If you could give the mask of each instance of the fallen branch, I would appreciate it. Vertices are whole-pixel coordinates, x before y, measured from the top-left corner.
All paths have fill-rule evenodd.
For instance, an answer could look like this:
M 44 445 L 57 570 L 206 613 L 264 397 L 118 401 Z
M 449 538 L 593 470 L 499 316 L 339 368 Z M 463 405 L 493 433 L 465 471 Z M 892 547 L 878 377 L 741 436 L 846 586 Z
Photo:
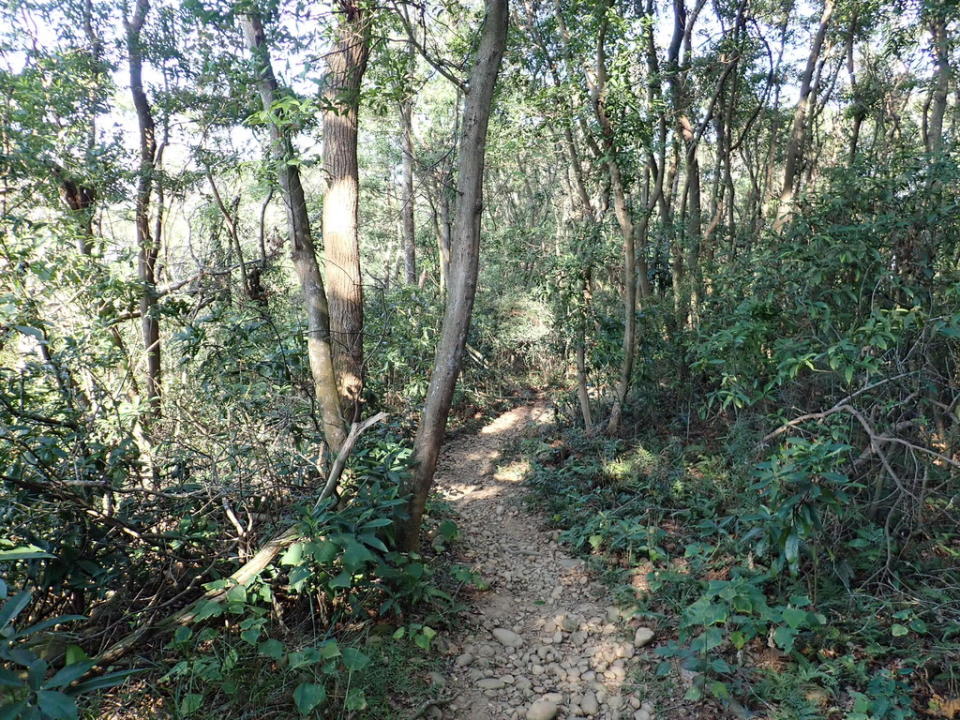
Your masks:
M 447 695 L 429 699 L 420 705 L 408 719 L 409 720 L 416 720 L 426 715 L 429 709 L 450 703 L 457 697 L 457 693 L 451 693 Z
M 762 442 L 766 443 L 799 424 L 809 421 L 815 420 L 819 421 L 839 412 L 846 412 L 855 418 L 867 434 L 874 449 L 881 444 L 898 444 L 933 457 L 956 468 L 960 468 L 960 462 L 935 451 L 900 438 L 882 434 L 875 431 L 861 412 L 850 405 L 840 403 L 825 411 L 802 415 L 790 421 L 764 437 Z
M 102 652 L 97 659 L 97 668 L 102 668 L 120 658 L 136 645 L 143 637 L 152 632 L 171 628 L 176 625 L 187 625 L 195 619 L 201 608 L 208 607 L 210 603 L 220 603 L 225 599 L 230 589 L 239 586 L 246 586 L 253 582 L 281 551 L 303 537 L 298 522 L 270 540 L 256 552 L 252 558 L 229 576 L 226 588 L 211 590 L 179 611 L 157 622 L 147 622 Z M 358 424 L 354 423 L 332 466 L 326 483 L 318 499 L 318 505 L 334 491 L 345 467 L 348 457 L 359 436 L 368 428 L 387 417 L 386 413 L 380 413 Z
M 325 485 L 315 505 L 315 509 L 336 490 L 350 452 L 360 435 L 370 427 L 387 417 L 385 411 L 371 417 L 359 424 L 353 423 L 337 457 L 334 462 Z

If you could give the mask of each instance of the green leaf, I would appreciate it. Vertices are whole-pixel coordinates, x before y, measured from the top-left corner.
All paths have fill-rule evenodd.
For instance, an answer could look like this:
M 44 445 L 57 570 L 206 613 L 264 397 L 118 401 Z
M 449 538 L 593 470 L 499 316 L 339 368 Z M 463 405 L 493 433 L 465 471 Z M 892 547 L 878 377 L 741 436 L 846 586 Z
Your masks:
M 782 648 L 785 652 L 790 653 L 793 649 L 794 643 L 796 638 L 797 632 L 796 630 L 785 626 L 779 626 L 774 633 L 774 640 L 778 646 Z
M 901 637 L 906 635 L 909 633 L 909 629 L 905 626 L 901 624 L 893 624 L 891 627 L 891 632 L 892 636 L 897 637 Z
M 320 651 L 316 648 L 312 647 L 308 647 L 301 651 L 291 652 L 288 656 L 289 668 L 293 670 L 301 667 L 308 666 L 318 663 L 323 659 Z
M 90 658 L 80 646 L 73 644 L 67 646 L 65 653 L 65 661 L 67 665 L 69 665 L 87 660 Z
M 367 708 L 367 701 L 363 690 L 359 688 L 351 688 L 348 692 L 345 701 L 345 706 L 348 711 L 359 711 Z
M 295 592 L 300 592 L 305 584 L 314 574 L 312 568 L 308 566 L 299 566 L 293 568 L 289 574 L 288 583 L 290 588 Z
M 38 705 L 42 713 L 53 720 L 75 720 L 78 716 L 77 706 L 74 699 L 60 692 L 48 690 L 39 690 L 37 694 Z
M 245 603 L 247 599 L 247 589 L 242 585 L 237 584 L 229 589 L 226 594 L 226 598 L 228 602 L 237 603 Z
M 386 518 L 378 518 L 364 523 L 361 527 L 362 530 L 367 530 L 385 527 L 389 526 L 393 524 L 393 520 Z
M 354 648 L 344 648 L 342 651 L 344 665 L 348 670 L 355 671 L 361 670 L 369 664 L 370 660 L 365 654 Z
M 6 602 L 0 610 L 0 630 L 12 622 L 29 603 L 33 594 L 29 591 L 22 591 Z
M 382 541 L 374 535 L 369 533 L 358 536 L 363 543 L 380 551 L 386 553 L 388 549 Z
M 344 570 L 336 576 L 328 581 L 328 587 L 332 589 L 343 588 L 349 588 L 352 584 L 352 574 L 346 570 Z
M 303 716 L 308 714 L 325 700 L 326 696 L 325 688 L 321 685 L 314 683 L 302 683 L 294 690 L 293 697 L 296 705 L 299 711 Z
M 808 613 L 806 611 L 794 608 L 785 608 L 783 611 L 783 619 L 790 627 L 795 629 L 800 627 L 806 623 Z
M 275 660 L 279 660 L 284 656 L 285 648 L 283 644 L 278 640 L 271 638 L 260 644 L 258 651 L 261 656 L 268 657 Z
M 193 636 L 193 629 L 187 626 L 179 626 L 174 634 L 174 643 L 181 644 L 186 642 Z
M 22 712 L 27 709 L 27 703 L 26 699 L 21 701 L 0 706 L 0 720 L 22 720 L 25 716 Z
M 48 681 L 43 685 L 47 689 L 54 689 L 68 685 L 83 676 L 95 663 L 92 661 L 89 660 L 65 666 L 59 671 Z
M 443 537 L 446 541 L 451 541 L 457 538 L 459 534 L 459 529 L 456 523 L 450 520 L 445 520 L 439 525 L 438 530 L 439 535 Z
M 280 565 L 298 565 L 301 563 L 304 549 L 304 544 L 299 542 L 293 544 L 285 551 L 280 560 Z
M 25 685 L 24 681 L 15 673 L 7 669 L 0 667 L 0 687 L 21 687 Z
M 106 674 L 81 683 L 74 687 L 71 692 L 76 695 L 78 695 L 95 690 L 113 687 L 120 684 L 123 680 L 132 675 L 144 672 L 144 669 L 130 669 L 111 672 Z
M 319 543 L 315 542 L 310 542 L 305 546 L 305 550 L 317 564 L 324 565 L 332 563 L 339 551 L 339 546 L 328 540 L 326 540 Z
M 799 556 L 799 538 L 795 533 L 791 533 L 787 538 L 784 547 L 784 554 L 785 558 L 792 569 L 796 568 Z
M 204 600 L 199 607 L 193 619 L 194 622 L 199 622 L 203 620 L 223 614 L 224 610 L 223 606 L 219 603 L 208 600 Z
M 338 644 L 335 639 L 330 639 L 322 644 L 319 648 L 320 654 L 323 659 L 332 659 L 340 656 L 341 654 Z
M 184 695 L 179 704 L 179 710 L 182 715 L 188 716 L 200 709 L 203 703 L 203 695 L 196 693 L 189 693 Z
M 723 638 L 721 629 L 717 627 L 711 627 L 691 642 L 692 649 L 699 653 L 706 653 L 722 644 Z
M 0 562 L 27 559 L 55 558 L 55 556 L 41 550 L 35 546 L 30 545 L 16 548 L 9 550 L 4 550 L 0 551 Z
M 351 539 L 347 544 L 342 557 L 342 561 L 345 569 L 352 573 L 357 572 L 365 563 L 375 561 L 375 556 L 363 545 L 355 540 Z
M 711 694 L 715 697 L 722 700 L 729 699 L 730 695 L 728 686 L 724 683 L 718 681 L 710 682 L 709 689 Z

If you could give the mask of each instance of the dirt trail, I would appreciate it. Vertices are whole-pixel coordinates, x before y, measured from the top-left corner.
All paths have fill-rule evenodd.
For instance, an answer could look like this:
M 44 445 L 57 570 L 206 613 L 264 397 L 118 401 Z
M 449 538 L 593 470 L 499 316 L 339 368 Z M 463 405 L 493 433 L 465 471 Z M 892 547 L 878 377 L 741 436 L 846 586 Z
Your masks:
M 455 699 L 443 709 L 434 709 L 435 717 L 481 720 L 586 718 L 651 720 L 655 709 L 631 683 L 632 668 L 653 633 L 623 620 L 603 585 L 589 577 L 583 562 L 564 553 L 538 517 L 527 512 L 520 503 L 525 465 L 518 463 L 501 464 L 503 447 L 519 436 L 540 434 L 553 418 L 547 403 L 540 402 L 506 412 L 476 434 L 455 440 L 445 448 L 437 476 L 437 487 L 458 511 L 464 560 L 490 583 L 490 590 L 479 594 L 460 634 L 451 639 L 453 656 L 447 684 Z

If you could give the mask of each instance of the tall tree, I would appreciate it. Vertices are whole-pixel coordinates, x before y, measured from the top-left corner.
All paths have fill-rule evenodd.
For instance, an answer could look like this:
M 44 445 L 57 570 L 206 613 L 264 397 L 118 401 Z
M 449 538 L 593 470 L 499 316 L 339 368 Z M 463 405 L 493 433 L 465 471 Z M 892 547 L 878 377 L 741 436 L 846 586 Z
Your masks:
M 342 418 L 333 359 L 330 319 L 327 298 L 312 236 L 304 191 L 301 181 L 292 140 L 286 127 L 276 122 L 269 122 L 272 145 L 272 153 L 285 205 L 292 260 L 301 286 L 307 323 L 307 347 L 315 398 L 320 412 L 324 438 L 332 451 L 338 452 L 346 436 Z M 257 84 L 264 112 L 269 115 L 278 99 L 279 87 L 273 70 L 262 22 L 256 12 L 240 16 L 246 43 L 254 59 L 257 75 Z
M 401 103 L 400 108 L 402 144 L 402 177 L 401 200 L 404 266 L 404 276 L 406 284 L 415 284 L 417 280 L 415 230 L 414 205 L 414 178 L 413 167 L 414 161 L 412 116 L 413 110 L 413 97 L 407 97 Z
M 139 160 L 135 216 L 135 221 L 138 250 L 138 276 L 140 283 L 140 309 L 143 346 L 146 359 L 146 389 L 150 419 L 157 420 L 161 413 L 161 349 L 159 307 L 157 300 L 156 277 L 156 265 L 159 252 L 159 237 L 150 230 L 150 205 L 158 157 L 156 126 L 151 106 L 143 87 L 143 58 L 142 31 L 149 8 L 149 0 L 137 0 L 132 16 L 124 17 L 129 73 L 129 85 L 138 122 L 139 138 Z
M 341 405 L 345 414 L 357 419 L 363 383 L 363 290 L 361 281 L 358 231 L 359 185 L 357 147 L 360 89 L 369 54 L 369 13 L 360 1 L 338 0 L 334 9 L 339 21 L 334 30 L 334 47 L 327 55 L 327 70 L 324 87 L 323 134 L 323 162 L 327 185 L 323 206 L 323 234 L 326 280 L 329 291 L 330 327 L 333 344 L 333 357 Z
M 457 190 L 446 303 L 431 377 L 413 451 L 414 467 L 407 486 L 411 494 L 402 540 L 403 547 L 408 550 L 417 549 L 419 542 L 419 532 L 427 498 L 432 484 L 454 391 L 462 362 L 477 288 L 481 216 L 483 207 L 483 180 L 487 132 L 496 82 L 505 48 L 508 19 L 508 0 L 485 0 L 485 13 L 476 56 L 467 87 L 462 116 L 457 171 Z
M 801 170 L 803 149 L 806 142 L 814 75 L 824 44 L 835 6 L 834 0 L 824 0 L 820 21 L 812 42 L 805 67 L 801 76 L 798 101 L 794 110 L 793 120 L 785 151 L 782 188 L 774 229 L 779 231 L 789 219 L 793 211 L 794 199 Z

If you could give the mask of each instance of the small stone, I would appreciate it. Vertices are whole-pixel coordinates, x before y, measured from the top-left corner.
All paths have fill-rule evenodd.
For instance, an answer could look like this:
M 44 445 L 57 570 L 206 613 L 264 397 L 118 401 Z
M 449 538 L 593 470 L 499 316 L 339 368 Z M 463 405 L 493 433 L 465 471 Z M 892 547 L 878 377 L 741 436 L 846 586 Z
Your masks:
M 545 699 L 540 699 L 531 705 L 526 714 L 526 720 L 553 720 L 557 715 L 559 708 L 557 704 Z
M 621 614 L 619 608 L 612 606 L 608 606 L 606 609 L 606 617 L 609 622 L 617 622 L 620 618 Z
M 469 653 L 464 653 L 456 658 L 455 662 L 455 666 L 459 668 L 463 667 L 467 667 L 473 663 L 475 659 L 473 655 Z
M 643 647 L 650 643 L 654 636 L 654 632 L 649 628 L 645 627 L 641 627 L 636 630 L 634 641 L 634 645 L 637 647 Z
M 593 691 L 587 691 L 580 700 L 580 706 L 584 714 L 588 716 L 594 716 L 599 710 L 599 704 Z
M 439 673 L 432 670 L 428 675 L 429 683 L 433 686 L 441 688 L 446 685 L 446 681 L 444 677 Z
M 523 639 L 513 631 L 503 628 L 497 628 L 492 631 L 493 636 L 504 646 L 516 648 L 523 644 Z
M 651 720 L 651 715 L 645 709 L 640 709 L 635 712 L 634 716 L 634 720 Z
M 560 625 L 562 630 L 568 632 L 573 632 L 577 630 L 579 625 L 579 620 L 575 616 L 569 615 L 564 615 L 560 620 Z
M 476 683 L 479 688 L 486 690 L 494 690 L 503 688 L 507 685 L 501 678 L 483 678 Z

